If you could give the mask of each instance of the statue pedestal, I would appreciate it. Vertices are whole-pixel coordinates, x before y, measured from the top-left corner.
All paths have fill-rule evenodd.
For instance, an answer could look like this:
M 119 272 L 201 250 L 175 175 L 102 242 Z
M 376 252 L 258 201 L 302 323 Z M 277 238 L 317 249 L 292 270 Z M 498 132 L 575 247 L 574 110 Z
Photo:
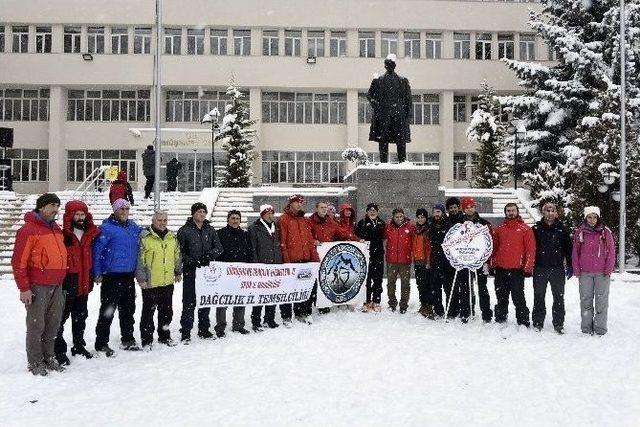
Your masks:
M 421 208 L 427 209 L 430 215 L 432 206 L 436 203 L 444 203 L 444 191 L 439 191 L 440 175 L 438 166 L 415 166 L 409 163 L 401 164 L 384 164 L 372 166 L 359 166 L 345 177 L 345 184 L 352 184 L 357 188 L 353 191 L 358 218 L 362 218 L 365 214 L 366 205 L 371 202 L 379 205 L 381 216 L 388 220 L 394 208 L 402 208 L 407 216 L 414 219 L 416 209 Z

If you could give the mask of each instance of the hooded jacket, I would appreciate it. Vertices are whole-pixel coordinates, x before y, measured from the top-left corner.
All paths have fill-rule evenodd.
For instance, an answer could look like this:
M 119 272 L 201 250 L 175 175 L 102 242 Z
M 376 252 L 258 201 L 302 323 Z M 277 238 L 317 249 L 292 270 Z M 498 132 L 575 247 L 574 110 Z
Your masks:
M 497 228 L 493 234 L 493 243 L 494 247 L 491 259 L 491 266 L 495 268 L 510 269 L 517 269 L 521 270 L 525 273 L 532 274 L 536 252 L 536 244 L 535 237 L 531 228 L 519 217 L 512 219 L 507 219 Z
M 63 216 L 63 226 L 64 242 L 67 252 L 67 258 L 68 274 L 78 274 L 78 282 L 77 295 L 88 295 L 92 288 L 92 283 L 93 279 L 92 275 L 93 259 L 92 249 L 94 241 L 100 235 L 100 229 L 94 224 L 92 215 L 89 213 L 87 205 L 83 202 L 79 200 L 71 200 L 65 204 L 65 212 Z M 85 212 L 84 231 L 80 240 L 74 232 L 73 221 L 74 214 L 79 211 Z
M 139 236 L 142 229 L 132 220 L 128 220 L 124 223 L 120 222 L 112 215 L 105 219 L 100 227 L 101 232 L 100 236 L 96 239 L 93 250 L 93 265 L 94 277 L 98 277 L 108 273 L 134 273 L 137 266 L 139 246 Z
M 175 276 L 182 274 L 182 269 L 179 245 L 176 236 L 172 231 L 168 230 L 164 237 L 160 235 L 151 227 L 144 228 L 140 235 L 140 247 L 136 271 L 136 278 L 139 284 L 144 283 L 143 288 L 152 288 L 166 286 L 174 284 Z
M 333 218 L 328 215 L 328 214 L 321 218 L 316 212 L 308 219 L 311 227 L 313 238 L 321 242 L 329 242 L 347 240 L 359 240 L 347 227 L 343 227 Z
M 130 184 L 127 180 L 127 176 L 125 171 L 120 171 L 117 176 L 116 180 L 112 182 L 109 193 L 110 204 L 112 204 L 118 199 L 123 199 L 128 201 L 132 205 L 134 204 L 134 200 L 133 195 L 132 188 Z
M 553 224 L 549 226 L 544 220 L 540 220 L 532 227 L 536 240 L 536 255 L 535 266 L 544 268 L 557 267 L 564 267 L 565 263 L 567 267 L 572 267 L 572 243 L 569 230 L 559 221 L 555 220 Z
M 54 222 L 49 224 L 42 219 L 36 210 L 25 213 L 24 218 L 25 224 L 17 231 L 12 259 L 12 267 L 15 280 L 20 291 L 30 290 L 32 285 L 44 285 L 57 286 L 62 284 L 67 272 L 67 252 L 64 245 L 62 229 Z
M 315 244 L 310 222 L 306 219 L 302 210 L 294 213 L 288 204 L 279 220 L 281 248 L 282 255 L 284 263 L 309 262 L 319 262 L 319 256 Z
M 344 240 L 353 240 L 351 241 L 359 240 L 356 235 L 355 230 L 356 222 L 356 218 L 355 211 L 349 203 L 343 203 L 340 207 L 339 214 L 340 216 L 339 227 L 341 235 L 344 236 Z M 351 216 L 347 217 L 344 213 L 348 210 L 351 212 Z
M 415 227 L 409 219 L 405 218 L 405 220 L 401 225 L 397 225 L 392 219 L 386 226 L 385 231 L 385 239 L 387 240 L 386 253 L 386 262 L 392 264 L 411 264 L 413 256 L 413 241 L 415 233 Z
M 583 273 L 602 273 L 609 276 L 614 270 L 616 257 L 615 242 L 611 230 L 602 223 L 597 224 L 593 228 L 584 223 L 575 230 L 574 235 L 572 253 L 572 264 L 576 277 Z

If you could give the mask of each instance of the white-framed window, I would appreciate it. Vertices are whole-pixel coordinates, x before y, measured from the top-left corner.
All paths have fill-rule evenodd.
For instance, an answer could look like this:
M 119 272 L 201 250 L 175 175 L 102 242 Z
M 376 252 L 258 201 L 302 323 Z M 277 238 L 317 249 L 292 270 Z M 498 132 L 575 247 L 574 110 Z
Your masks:
M 150 54 L 151 50 L 151 37 L 152 29 L 149 27 L 134 27 L 134 54 Z
M 462 95 L 454 95 L 453 112 L 454 122 L 467 122 L 466 107 L 466 96 Z
M 267 183 L 341 183 L 346 172 L 346 163 L 341 156 L 341 152 L 315 151 L 306 151 L 302 152 L 288 151 L 262 151 L 262 182 Z
M 417 125 L 439 125 L 440 98 L 438 94 L 414 94 L 412 97 L 413 113 L 410 117 L 410 124 Z
M 210 53 L 213 55 L 227 55 L 228 33 L 227 29 L 210 29 Z
M 242 56 L 249 56 L 251 53 L 251 30 L 247 29 L 233 29 L 234 47 L 234 51 L 235 55 Z
M 11 168 L 13 182 L 47 182 L 49 179 L 49 150 L 45 149 L 7 149 L 6 153 L 7 158 L 11 159 Z
M 535 34 L 520 34 L 520 40 L 519 44 L 520 50 L 520 60 L 525 61 L 531 61 L 535 60 Z
M 383 58 L 386 58 L 390 54 L 397 54 L 398 36 L 398 32 L 381 32 L 381 53 Z
M 52 37 L 51 26 L 36 26 L 36 53 L 51 53 Z
M 492 34 L 490 33 L 476 33 L 475 51 L 477 60 L 491 60 Z
M 367 93 L 358 93 L 358 124 L 367 124 L 371 123 L 371 121 L 373 114 L 373 109 L 367 97 Z
M 309 30 L 307 34 L 308 44 L 308 57 L 323 57 L 325 54 L 325 30 Z
M 507 33 L 498 33 L 498 55 L 499 59 L 505 58 L 508 59 L 514 59 L 514 35 Z
M 426 59 L 440 59 L 442 56 L 442 34 L 438 33 L 428 32 L 426 35 Z
M 68 89 L 67 121 L 115 121 L 146 122 L 150 121 L 150 90 L 145 89 L 107 90 L 88 90 Z
M 453 177 L 455 181 L 470 181 L 473 179 L 474 173 L 478 163 L 478 157 L 476 153 L 454 153 L 453 166 Z
M 470 59 L 470 33 L 454 33 L 454 59 Z
M 222 114 L 225 110 L 227 105 L 232 103 L 231 97 L 224 91 L 206 90 L 201 92 L 195 91 L 179 91 L 171 90 L 166 92 L 165 99 L 165 120 L 168 122 L 191 122 L 200 123 L 205 114 L 215 108 Z M 245 100 L 249 97 L 245 94 Z
M 88 52 L 94 54 L 104 54 L 104 27 L 100 26 L 91 26 L 87 28 L 88 45 Z
M 284 92 L 263 92 L 262 97 L 262 121 L 265 123 L 290 123 L 313 124 L 346 124 L 346 93 L 306 93 Z
M 28 30 L 28 26 L 24 25 L 17 26 L 12 26 L 12 53 L 28 53 L 28 41 L 29 37 Z
M 49 89 L 24 89 L 8 88 L 4 89 L 0 88 L 0 121 L 49 121 L 49 98 L 50 96 Z
M 559 55 L 560 57 L 558 50 L 549 45 L 547 45 L 547 49 L 548 59 L 550 61 L 558 61 Z
M 181 46 L 182 28 L 164 28 L 165 54 L 176 55 L 181 55 Z
M 127 174 L 128 181 L 136 181 L 136 150 L 67 150 L 67 181 L 74 182 L 82 182 L 97 168 L 104 166 L 117 166 L 119 170 L 124 170 Z
M 297 30 L 285 30 L 285 43 L 284 47 L 285 51 L 285 56 L 301 56 L 301 31 Z
M 371 31 L 359 31 L 359 43 L 360 57 L 371 58 L 375 57 L 375 32 Z
M 412 58 L 421 58 L 420 37 L 420 32 L 404 32 L 404 38 L 405 56 Z
M 111 32 L 112 50 L 112 54 L 128 54 L 128 28 L 124 27 L 118 28 L 112 28 Z
M 66 26 L 64 28 L 64 53 L 80 53 L 81 47 L 81 31 L 80 27 Z
M 479 107 L 479 97 L 477 96 L 472 96 L 470 102 L 470 117 Z
M 347 39 L 346 32 L 342 31 L 331 31 L 330 36 L 330 57 L 347 57 L 347 49 L 346 47 L 347 43 Z
M 279 52 L 279 37 L 278 30 L 263 30 L 263 56 L 278 56 Z
M 5 46 L 5 27 L 4 25 L 0 25 L 0 53 L 4 52 Z
M 205 30 L 200 28 L 191 28 L 187 30 L 187 53 L 191 55 L 204 55 L 204 44 Z
M 407 157 L 410 162 L 417 166 L 439 166 L 439 153 L 418 152 L 420 153 L 407 153 Z

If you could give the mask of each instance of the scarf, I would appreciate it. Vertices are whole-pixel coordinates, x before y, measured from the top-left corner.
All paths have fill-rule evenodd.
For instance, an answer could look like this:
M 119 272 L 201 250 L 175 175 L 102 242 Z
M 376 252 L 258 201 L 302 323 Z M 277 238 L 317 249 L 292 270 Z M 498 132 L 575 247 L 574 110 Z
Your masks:
M 273 237 L 276 230 L 275 226 L 275 222 L 270 222 L 272 223 L 268 224 L 261 218 L 260 217 L 260 221 L 265 227 L 269 233 L 271 237 Z

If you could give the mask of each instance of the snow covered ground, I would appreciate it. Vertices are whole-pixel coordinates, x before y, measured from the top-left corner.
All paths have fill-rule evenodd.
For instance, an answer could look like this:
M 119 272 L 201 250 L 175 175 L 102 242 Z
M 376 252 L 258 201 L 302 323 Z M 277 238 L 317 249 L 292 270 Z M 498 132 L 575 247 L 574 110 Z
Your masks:
M 469 426 L 639 426 L 640 415 L 640 284 L 615 281 L 611 289 L 609 334 L 601 338 L 580 334 L 577 281 L 573 278 L 567 286 L 566 336 L 555 335 L 549 321 L 551 297 L 548 291 L 548 319 L 542 334 L 514 326 L 512 306 L 508 328 L 504 330 L 494 324 L 484 326 L 478 318 L 468 325 L 429 321 L 416 314 L 417 290 L 413 284 L 410 313 L 367 314 L 338 309 L 317 319 L 312 326 L 297 324 L 293 329 L 280 328 L 246 336 L 231 334 L 225 339 L 206 342 L 195 339 L 191 345 L 169 348 L 156 346 L 152 352 L 118 352 L 117 358 L 84 360 L 75 357 L 65 373 L 37 379 L 27 372 L 24 348 L 24 313 L 13 281 L 0 282 L 0 422 L 3 426 L 202 425 L 279 425 L 332 426 L 336 425 Z M 95 291 L 90 297 L 90 313 L 86 337 L 92 348 L 99 296 Z M 173 338 L 179 337 L 180 291 L 174 295 Z M 119 337 L 114 319 L 111 344 L 116 349 Z M 532 305 L 532 290 L 528 284 L 527 302 Z M 139 319 L 141 300 L 135 317 Z

